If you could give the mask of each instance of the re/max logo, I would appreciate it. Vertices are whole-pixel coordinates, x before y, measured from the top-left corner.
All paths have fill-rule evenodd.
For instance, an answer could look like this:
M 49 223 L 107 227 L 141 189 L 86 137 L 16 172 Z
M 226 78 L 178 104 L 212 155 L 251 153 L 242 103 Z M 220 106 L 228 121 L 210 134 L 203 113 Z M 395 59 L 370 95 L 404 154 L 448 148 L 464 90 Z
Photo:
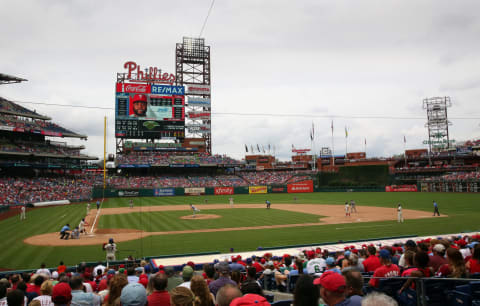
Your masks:
M 179 86 L 159 85 L 152 85 L 151 88 L 151 93 L 154 94 L 158 94 L 177 95 L 184 95 L 185 90 L 184 87 L 185 86 Z

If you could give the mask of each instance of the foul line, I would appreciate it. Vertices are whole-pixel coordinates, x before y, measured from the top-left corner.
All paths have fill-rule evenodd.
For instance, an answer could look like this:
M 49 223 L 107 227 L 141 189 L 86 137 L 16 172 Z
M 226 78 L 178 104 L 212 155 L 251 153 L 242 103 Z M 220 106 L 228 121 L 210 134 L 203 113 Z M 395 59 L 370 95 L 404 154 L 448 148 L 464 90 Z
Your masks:
M 103 205 L 104 199 L 103 197 L 101 202 L 99 209 L 98 209 L 93 223 L 90 230 L 90 235 L 92 234 L 95 227 L 96 222 L 98 217 L 100 214 L 101 209 Z

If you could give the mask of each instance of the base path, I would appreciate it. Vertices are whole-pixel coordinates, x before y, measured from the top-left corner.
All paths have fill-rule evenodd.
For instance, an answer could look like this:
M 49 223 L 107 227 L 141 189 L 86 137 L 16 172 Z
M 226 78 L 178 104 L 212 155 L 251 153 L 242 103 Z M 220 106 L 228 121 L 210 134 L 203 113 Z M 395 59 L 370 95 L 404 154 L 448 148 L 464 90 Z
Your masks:
M 59 239 L 59 232 L 50 233 L 32 236 L 23 241 L 28 244 L 43 246 L 67 246 L 100 245 L 108 241 L 109 238 L 113 238 L 116 242 L 120 242 L 141 239 L 153 235 L 167 235 L 210 232 L 247 230 L 315 226 L 329 224 L 338 224 L 383 221 L 396 221 L 397 216 L 396 207 L 392 208 L 361 206 L 357 206 L 358 213 L 352 213 L 351 216 L 345 216 L 344 205 L 299 204 L 272 204 L 272 209 L 276 209 L 317 215 L 322 216 L 317 223 L 288 224 L 280 225 L 245 227 L 189 230 L 181 231 L 147 232 L 135 229 L 100 229 L 94 228 L 92 235 L 81 235 L 81 239 L 75 239 L 63 240 Z M 168 206 L 147 206 L 130 208 L 126 207 L 116 208 L 101 208 L 100 215 L 124 214 L 135 212 L 177 211 L 181 210 L 190 212 L 190 209 L 180 205 L 172 205 Z M 265 204 L 237 204 L 232 208 L 227 204 L 207 204 L 203 205 L 195 205 L 203 212 L 197 215 L 199 220 L 203 214 L 208 215 L 207 211 L 210 209 L 225 209 L 252 208 L 265 209 Z M 423 211 L 403 209 L 403 216 L 405 220 L 425 218 L 433 218 L 432 213 Z M 95 217 L 96 211 L 94 208 L 86 219 L 89 224 L 91 224 Z M 447 215 L 443 215 L 440 217 L 447 217 Z M 198 218 L 190 218 L 194 220 Z

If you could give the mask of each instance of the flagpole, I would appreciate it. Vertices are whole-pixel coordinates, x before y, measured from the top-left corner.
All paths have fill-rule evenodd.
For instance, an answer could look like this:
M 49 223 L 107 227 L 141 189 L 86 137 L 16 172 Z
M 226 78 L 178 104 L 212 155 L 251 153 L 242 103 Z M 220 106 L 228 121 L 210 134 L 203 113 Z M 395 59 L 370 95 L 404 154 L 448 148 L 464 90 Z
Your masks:
M 347 159 L 348 149 L 347 151 L 348 137 L 348 132 L 346 126 L 345 128 L 345 148 L 346 146 L 345 160 Z
M 367 158 L 367 145 L 366 136 L 365 139 L 364 144 L 365 158 Z
M 406 138 L 404 135 L 404 154 L 405 164 L 405 168 L 407 168 L 407 162 L 406 147 Z
M 333 167 L 335 166 L 334 151 L 334 144 L 333 129 L 334 131 L 333 123 L 333 119 L 331 124 L 332 138 L 332 163 Z M 334 170 L 333 168 L 332 170 Z

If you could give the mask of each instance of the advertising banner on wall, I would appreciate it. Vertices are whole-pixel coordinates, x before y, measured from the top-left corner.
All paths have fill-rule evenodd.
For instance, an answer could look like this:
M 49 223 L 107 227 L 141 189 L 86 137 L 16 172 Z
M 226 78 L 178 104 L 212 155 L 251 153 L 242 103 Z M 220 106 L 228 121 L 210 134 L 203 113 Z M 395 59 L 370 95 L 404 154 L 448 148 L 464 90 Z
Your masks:
M 269 188 L 268 192 L 271 193 L 286 193 L 288 191 L 286 187 L 284 186 L 269 186 Z
M 201 187 L 194 187 L 190 188 L 184 188 L 184 191 L 185 195 L 204 195 L 205 193 L 205 188 Z
M 311 180 L 307 180 L 309 181 L 295 182 L 297 183 L 288 184 L 287 187 L 288 193 L 304 193 L 313 192 L 313 181 Z
M 234 188 L 232 187 L 215 187 L 214 190 L 214 194 L 217 195 L 233 195 L 234 193 Z
M 266 194 L 268 190 L 267 186 L 249 186 L 249 194 Z
M 154 189 L 154 196 L 174 196 L 175 194 L 175 189 L 173 188 L 156 188 L 158 189 Z
M 391 186 L 386 186 L 385 189 L 386 192 L 417 192 L 417 186 L 415 185 L 393 185 Z
M 188 104 L 191 105 L 205 106 L 209 106 L 211 103 L 210 98 L 191 97 L 188 97 Z
M 210 93 L 210 85 L 188 85 L 187 88 L 187 94 L 192 94 L 209 95 Z

